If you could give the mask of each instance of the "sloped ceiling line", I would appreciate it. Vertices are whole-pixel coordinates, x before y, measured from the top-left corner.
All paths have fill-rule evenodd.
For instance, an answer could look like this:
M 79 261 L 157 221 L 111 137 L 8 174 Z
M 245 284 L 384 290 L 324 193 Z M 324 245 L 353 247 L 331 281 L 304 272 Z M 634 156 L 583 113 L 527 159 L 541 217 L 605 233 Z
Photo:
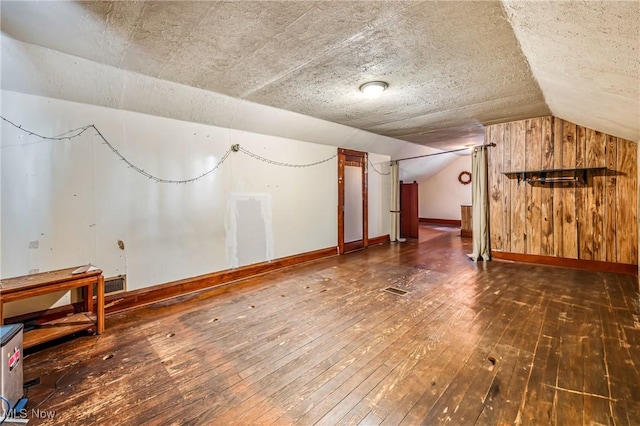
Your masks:
M 250 1 L 236 2 L 130 2 L 110 1 L 78 2 L 39 1 L 1 1 L 1 30 L 14 39 L 121 69 L 324 120 L 423 145 L 446 149 L 457 147 L 472 131 L 478 139 L 484 137 L 479 125 L 551 115 L 636 141 L 640 138 L 640 11 L 640 2 L 493 1 L 341 2 Z M 383 79 L 391 84 L 384 96 L 375 102 L 363 99 L 357 88 L 367 79 Z M 87 74 L 79 84 L 85 87 L 101 76 Z M 159 108 L 148 105 L 151 114 Z M 85 94 L 75 101 L 92 98 Z
M 581 2 L 551 1 L 544 3 L 544 7 L 532 7 L 532 3 L 513 0 L 502 0 L 503 8 L 533 75 L 539 86 L 552 115 L 571 121 L 583 126 L 638 142 L 640 138 L 640 24 L 640 1 L 617 2 L 613 1 Z

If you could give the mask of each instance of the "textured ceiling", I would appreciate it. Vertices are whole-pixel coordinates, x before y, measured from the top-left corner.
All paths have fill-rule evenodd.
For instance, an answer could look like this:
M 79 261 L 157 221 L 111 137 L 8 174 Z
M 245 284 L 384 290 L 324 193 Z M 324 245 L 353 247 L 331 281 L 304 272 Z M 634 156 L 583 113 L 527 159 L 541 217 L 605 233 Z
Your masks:
M 636 141 L 640 140 L 640 1 L 549 2 L 543 7 L 534 7 L 518 1 L 507 1 L 504 7 L 530 64 L 534 76 L 538 82 L 552 113 L 570 121 Z
M 605 4 L 512 2 L 383 2 L 361 1 L 331 2 L 284 1 L 260 2 L 58 2 L 2 1 L 2 31 L 15 39 L 127 70 L 303 114 L 424 145 L 447 148 L 483 141 L 483 124 L 554 114 L 591 127 L 604 121 L 610 128 L 599 129 L 617 135 L 610 127 L 618 126 L 627 138 L 637 140 L 640 126 L 636 123 L 638 108 L 638 14 L 624 12 L 638 3 L 614 5 Z M 364 99 L 357 87 L 369 80 L 386 80 L 390 86 L 383 96 L 375 101 Z M 602 16 L 613 13 L 616 18 L 602 35 Z M 600 40 L 596 52 L 604 56 L 590 57 L 590 40 Z M 600 99 L 609 111 L 587 107 L 588 102 L 597 106 Z M 610 81 L 610 75 L 625 77 Z

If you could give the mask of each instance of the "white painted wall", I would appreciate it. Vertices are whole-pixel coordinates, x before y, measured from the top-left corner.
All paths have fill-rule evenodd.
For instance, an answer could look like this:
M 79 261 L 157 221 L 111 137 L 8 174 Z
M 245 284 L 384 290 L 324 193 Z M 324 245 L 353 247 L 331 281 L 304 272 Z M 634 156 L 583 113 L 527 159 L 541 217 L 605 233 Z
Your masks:
M 251 247 L 242 231 L 230 240 L 229 214 L 239 214 L 249 228 L 271 229 L 270 237 L 265 237 L 274 259 L 337 245 L 337 159 L 307 168 L 290 168 L 265 163 L 241 153 L 232 153 L 217 171 L 193 183 L 183 184 L 156 183 L 129 168 L 112 153 L 91 130 L 69 141 L 50 141 L 31 136 L 3 122 L 1 151 L 2 278 L 90 263 L 99 266 L 109 276 L 126 273 L 131 290 L 270 259 L 264 245 L 252 252 L 234 253 L 232 249 Z M 336 155 L 336 147 L 305 142 L 54 99 L 2 91 L 3 116 L 25 128 L 44 135 L 56 135 L 93 123 L 126 158 L 146 171 L 161 178 L 188 179 L 212 168 L 232 144 L 277 161 L 299 164 L 315 162 Z M 388 176 L 369 172 L 370 237 L 388 234 Z M 32 301 L 7 305 L 7 316 L 68 303 L 68 296 L 54 295 L 39 303 Z M 270 215 L 264 215 L 257 209 L 237 210 L 230 206 L 230 200 L 239 196 L 256 200 L 269 199 Z M 388 156 L 370 154 L 379 170 L 388 171 Z M 125 241 L 125 251 L 118 249 L 117 240 Z M 31 242 L 37 242 L 37 248 L 29 248 Z
M 471 204 L 471 184 L 465 185 L 460 184 L 458 180 L 459 173 L 463 171 L 467 171 L 471 172 L 471 156 L 460 156 L 439 173 L 432 177 L 419 183 L 419 217 L 424 218 L 449 219 L 461 220 L 460 206 L 466 204 Z
M 157 183 L 132 170 L 107 148 L 92 130 L 70 141 L 49 141 L 30 136 L 4 122 L 1 128 L 0 169 L 0 279 L 89 263 L 102 267 L 106 277 L 126 273 L 129 291 L 243 265 L 335 246 L 337 241 L 337 159 L 309 168 L 289 168 L 268 164 L 239 153 L 232 153 L 220 169 L 196 182 L 182 185 Z M 369 156 L 379 170 L 387 173 L 390 154 L 402 156 L 429 153 L 433 150 L 305 116 L 258 105 L 113 68 L 2 37 L 2 115 L 25 128 L 50 137 L 93 123 L 129 161 L 158 177 L 177 180 L 192 178 L 214 167 L 231 145 L 236 143 L 253 152 L 278 161 L 297 164 L 310 163 L 336 155 L 336 146 L 372 151 L 381 146 L 385 152 Z M 389 176 L 369 172 L 369 238 L 389 234 Z M 6 317 L 68 303 L 71 296 L 63 293 L 7 305 Z M 253 246 L 250 232 L 261 233 Z M 125 250 L 118 249 L 117 240 L 124 240 Z M 179 110 L 178 119 L 170 117 L 173 110 Z M 80 102 L 64 100 L 78 95 Z M 230 216 L 237 218 L 235 230 Z

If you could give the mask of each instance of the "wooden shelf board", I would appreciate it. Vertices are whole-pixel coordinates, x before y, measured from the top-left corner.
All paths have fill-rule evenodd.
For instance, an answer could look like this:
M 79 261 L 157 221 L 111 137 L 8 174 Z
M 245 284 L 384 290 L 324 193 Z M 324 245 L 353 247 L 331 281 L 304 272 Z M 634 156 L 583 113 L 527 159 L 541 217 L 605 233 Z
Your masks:
M 580 181 L 580 176 L 586 184 L 588 172 L 604 172 L 609 170 L 605 167 L 588 167 L 584 168 L 574 168 L 552 169 L 527 170 L 511 171 L 503 171 L 502 174 L 509 176 L 515 176 L 519 186 L 520 182 L 548 184 L 559 182 L 576 182 Z M 568 175 L 573 173 L 573 176 Z
M 41 328 L 28 331 L 24 333 L 23 348 L 29 348 L 59 338 L 81 331 L 96 327 L 95 318 L 94 314 L 87 312 L 75 314 L 56 320 L 41 324 Z
M 525 174 L 548 173 L 559 173 L 576 172 L 580 172 L 602 170 L 606 170 L 608 167 L 589 167 L 585 168 L 575 168 L 553 169 L 544 169 L 530 170 L 508 171 L 504 171 L 501 173 L 507 175 L 510 174 Z

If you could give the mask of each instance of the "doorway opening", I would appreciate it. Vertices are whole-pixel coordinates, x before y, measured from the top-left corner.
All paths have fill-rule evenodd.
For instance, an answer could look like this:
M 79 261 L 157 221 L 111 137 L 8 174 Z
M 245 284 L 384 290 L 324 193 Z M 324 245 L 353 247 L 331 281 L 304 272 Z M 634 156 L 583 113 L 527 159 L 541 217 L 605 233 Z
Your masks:
M 362 249 L 368 246 L 368 197 L 367 174 L 367 153 L 339 148 L 338 153 L 338 246 L 340 254 Z

